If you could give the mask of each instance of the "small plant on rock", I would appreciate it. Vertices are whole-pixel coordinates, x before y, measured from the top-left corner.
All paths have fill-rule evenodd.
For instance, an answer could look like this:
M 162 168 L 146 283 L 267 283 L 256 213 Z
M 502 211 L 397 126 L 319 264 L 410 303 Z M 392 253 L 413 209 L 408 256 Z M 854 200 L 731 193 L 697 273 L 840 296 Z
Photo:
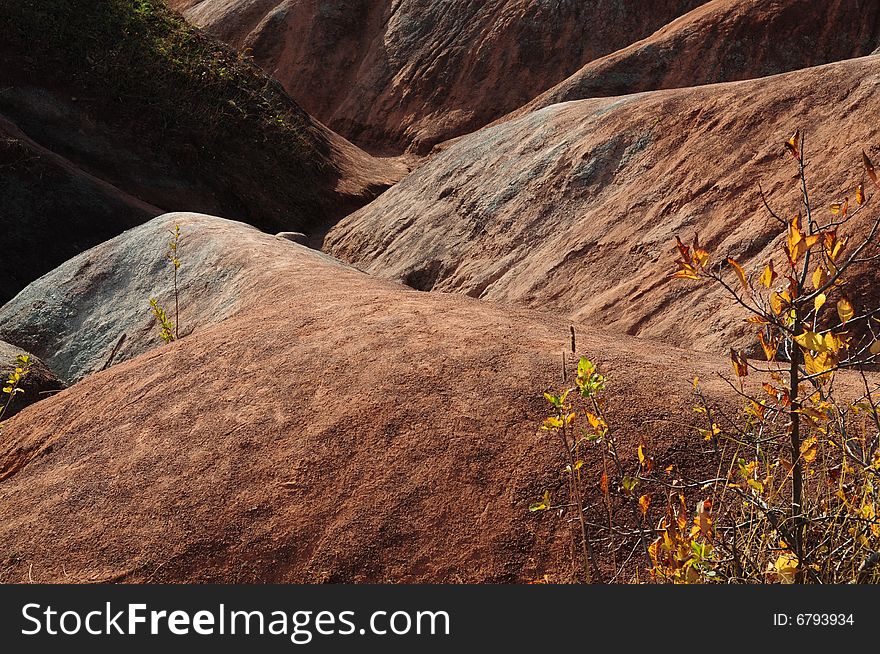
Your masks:
M 160 336 L 165 343 L 169 343 L 175 340 L 175 326 L 168 317 L 166 312 L 159 304 L 157 298 L 150 298 L 150 305 L 152 313 L 160 329 Z
M 25 392 L 21 385 L 25 377 L 29 374 L 31 366 L 31 360 L 29 355 L 25 354 L 17 355 L 15 366 L 8 376 L 2 388 L 2 397 L 0 397 L 0 421 L 2 421 L 16 397 Z
M 179 225 L 175 225 L 175 230 L 171 231 L 172 237 L 168 244 L 164 257 L 167 262 L 171 265 L 173 273 L 174 309 L 174 321 L 170 319 L 165 309 L 161 306 L 156 298 L 151 298 L 149 302 L 152 314 L 160 330 L 160 336 L 165 343 L 169 343 L 180 338 L 179 299 L 179 270 L 181 265 L 180 252 L 181 231 Z

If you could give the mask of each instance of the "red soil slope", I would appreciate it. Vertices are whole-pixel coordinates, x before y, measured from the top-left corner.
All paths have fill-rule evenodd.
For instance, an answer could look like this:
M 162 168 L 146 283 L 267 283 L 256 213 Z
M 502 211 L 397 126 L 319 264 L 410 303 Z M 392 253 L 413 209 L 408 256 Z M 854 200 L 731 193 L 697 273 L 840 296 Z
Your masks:
M 408 148 L 420 154 L 436 143 L 477 129 L 534 98 L 590 61 L 643 38 L 703 0 L 605 1 L 587 0 L 546 3 L 538 0 L 495 0 L 455 3 L 419 0 L 170 0 L 171 7 L 182 10 L 188 20 L 235 46 L 252 52 L 259 65 L 278 78 L 306 110 L 362 147 L 372 150 L 398 153 Z
M 714 0 L 697 8 L 648 37 L 625 48 L 589 63 L 573 75 L 512 114 L 519 115 L 559 102 L 595 97 L 605 97 L 656 89 L 682 87 L 760 77 L 871 54 L 880 44 L 880 4 L 872 0 L 836 0 L 825 2 L 810 0 Z
M 425 289 L 452 291 L 492 300 L 550 309 L 602 328 L 661 339 L 673 344 L 717 351 L 738 340 L 744 315 L 717 290 L 665 279 L 674 268 L 672 246 L 676 233 L 688 239 L 696 232 L 712 251 L 739 259 L 751 274 L 779 249 L 779 227 L 761 207 L 759 181 L 779 212 L 792 216 L 799 206 L 795 166 L 781 146 L 798 125 L 804 129 L 815 203 L 828 218 L 828 203 L 849 194 L 862 177 L 861 148 L 880 161 L 880 99 L 877 55 L 758 80 L 558 104 L 465 137 L 416 170 L 382 197 L 338 224 L 325 241 L 326 250 L 367 271 Z M 866 220 L 880 208 L 861 213 Z
M 523 309 L 510 309 L 456 295 L 420 293 L 391 282 L 376 280 L 316 252 L 222 219 L 191 217 L 190 226 L 203 222 L 234 258 L 245 262 L 236 285 L 241 300 L 234 316 L 198 333 L 91 376 L 67 390 L 26 409 L 5 424 L 0 451 L 0 541 L 8 557 L 0 563 L 0 581 L 72 582 L 77 581 L 512 581 L 533 579 L 561 567 L 565 542 L 551 516 L 532 516 L 526 507 L 547 488 L 561 492 L 558 462 L 536 427 L 545 410 L 541 392 L 559 384 L 561 349 L 567 345 L 569 323 Z M 665 422 L 646 426 L 645 421 L 689 410 L 691 375 L 700 374 L 713 391 L 712 371 L 726 367 L 723 362 L 627 337 L 610 336 L 579 325 L 580 349 L 609 367 L 612 377 L 612 412 L 629 454 L 644 434 L 656 453 L 674 449 L 683 468 L 695 461 L 693 440 Z

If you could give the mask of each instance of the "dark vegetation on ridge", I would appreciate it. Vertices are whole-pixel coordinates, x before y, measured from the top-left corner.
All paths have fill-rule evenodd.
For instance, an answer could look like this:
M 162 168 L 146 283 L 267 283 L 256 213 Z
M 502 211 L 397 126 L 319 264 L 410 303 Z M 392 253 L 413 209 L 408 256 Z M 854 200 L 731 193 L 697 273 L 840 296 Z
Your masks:
M 343 198 L 338 188 L 341 176 L 338 137 L 313 121 L 272 79 L 234 51 L 191 27 L 159 0 L 20 0 L 0 2 L 0 194 L 5 198 L 0 213 L 5 227 L 0 245 L 17 273 L 0 285 L 0 302 L 5 301 L 25 284 L 83 250 L 164 211 L 181 208 L 220 214 L 272 231 L 309 228 L 333 218 L 344 207 L 360 200 L 356 191 Z

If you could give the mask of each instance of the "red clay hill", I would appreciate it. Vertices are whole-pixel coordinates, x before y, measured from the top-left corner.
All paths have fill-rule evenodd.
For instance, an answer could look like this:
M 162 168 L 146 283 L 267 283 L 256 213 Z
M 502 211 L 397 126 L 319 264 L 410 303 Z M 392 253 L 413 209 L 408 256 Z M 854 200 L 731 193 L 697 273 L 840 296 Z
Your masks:
M 137 231 L 146 246 L 172 222 L 181 223 L 192 244 L 212 241 L 211 250 L 238 274 L 226 284 L 219 278 L 197 291 L 203 296 L 236 297 L 231 310 L 172 345 L 162 345 L 155 330 L 152 351 L 88 377 L 57 395 L 29 407 L 4 424 L 0 453 L 0 537 L 7 559 L 0 559 L 0 582 L 75 582 L 295 582 L 390 581 L 499 582 L 528 581 L 563 567 L 565 538 L 554 537 L 555 520 L 529 514 L 528 506 L 547 489 L 562 493 L 554 445 L 536 431 L 547 407 L 541 393 L 561 385 L 561 350 L 568 346 L 569 322 L 542 314 L 456 295 L 420 292 L 363 274 L 325 255 L 234 222 L 204 216 L 180 215 L 157 218 Z M 604 363 L 612 379 L 612 410 L 624 450 L 631 458 L 648 421 L 690 410 L 693 374 L 703 377 L 716 397 L 723 386 L 710 378 L 723 361 L 577 325 L 580 351 Z M 92 306 L 69 322 L 98 322 L 110 306 L 131 302 L 122 266 L 108 269 Z M 697 462 L 695 439 L 674 425 L 649 426 L 653 452 L 677 451 L 681 467 Z M 87 253 L 93 262 L 118 257 L 117 243 Z M 204 306 L 194 291 L 186 290 L 181 306 Z
M 759 183 L 778 213 L 793 217 L 800 204 L 797 168 L 782 146 L 798 126 L 804 130 L 814 206 L 827 219 L 831 202 L 851 197 L 863 176 L 862 149 L 880 161 L 880 127 L 875 119 L 880 109 L 880 56 L 876 55 L 755 80 L 571 102 L 549 106 L 459 139 L 374 202 L 340 222 L 327 236 L 324 249 L 372 274 L 400 280 L 420 289 L 450 292 L 549 311 L 621 333 L 656 338 L 675 345 L 715 351 L 743 344 L 744 316 L 720 289 L 671 282 L 676 234 L 689 241 L 696 233 L 718 260 L 734 256 L 752 275 L 777 253 L 784 233 L 761 205 Z M 862 289 L 876 296 L 876 269 L 869 268 Z M 854 235 L 876 217 L 875 208 L 850 228 Z
M 648 37 L 613 53 L 590 62 L 573 75 L 514 112 L 516 116 L 556 103 L 584 98 L 612 96 L 657 89 L 682 87 L 762 77 L 870 54 L 880 47 L 880 4 L 869 0 L 838 0 L 823 2 L 812 0 L 715 0 L 702 5 Z
M 407 149 L 424 154 L 436 143 L 467 133 L 521 106 L 593 60 L 630 44 L 698 5 L 701 0 L 622 0 L 615 2 L 596 0 L 549 2 L 537 0 L 489 0 L 478 2 L 439 2 L 435 0 L 170 0 L 169 4 L 196 25 L 251 54 L 262 67 L 280 80 L 299 104 L 329 126 L 370 151 L 399 153 Z
M 563 354 L 574 322 L 578 349 L 610 374 L 609 411 L 623 453 L 633 459 L 639 440 L 687 473 L 705 468 L 704 445 L 679 418 L 691 413 L 695 374 L 712 400 L 731 409 L 742 401 L 715 373 L 730 366 L 716 351 L 743 343 L 743 314 L 713 288 L 669 281 L 674 236 L 699 237 L 716 258 L 735 257 L 752 276 L 779 247 L 780 229 L 761 207 L 758 183 L 781 216 L 792 217 L 799 205 L 796 172 L 782 145 L 797 127 L 803 130 L 815 209 L 820 215 L 862 181 L 861 149 L 880 163 L 880 55 L 865 56 L 877 47 L 877 2 L 792 0 L 689 2 L 385 1 L 235 0 L 174 3 L 210 37 L 151 0 L 24 0 L 0 5 L 0 24 L 13 26 L 0 45 L 0 150 L 4 252 L 14 271 L 82 252 L 27 286 L 0 310 L 0 333 L 8 357 L 25 348 L 55 373 L 53 391 L 4 423 L 0 445 L 0 580 L 4 582 L 427 582 L 523 582 L 565 568 L 565 526 L 557 515 L 532 516 L 527 507 L 546 490 L 564 493 L 561 463 L 537 428 L 548 411 L 541 392 L 561 387 Z M 170 309 L 174 293 L 164 250 L 174 225 L 182 226 L 181 339 L 163 345 L 147 304 L 151 296 Z M 372 199 L 405 172 L 400 162 L 367 155 L 323 124 L 377 153 L 431 154 L 395 186 Z M 309 229 L 317 240 L 327 229 L 323 253 L 264 232 Z M 862 270 L 856 308 L 877 297 L 875 264 Z M 601 470 L 598 450 L 583 469 L 598 504 Z M 876 217 L 876 198 L 851 228 Z M 2 289 L 5 294 L 29 281 L 22 275 Z M 569 384 L 575 357 L 564 357 Z

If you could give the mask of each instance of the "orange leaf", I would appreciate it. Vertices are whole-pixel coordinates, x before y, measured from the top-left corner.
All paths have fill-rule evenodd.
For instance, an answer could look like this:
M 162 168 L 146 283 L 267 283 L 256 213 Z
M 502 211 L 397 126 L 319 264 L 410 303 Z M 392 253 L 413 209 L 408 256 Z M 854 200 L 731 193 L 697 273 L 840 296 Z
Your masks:
M 680 256 L 675 262 L 680 268 L 669 277 L 676 278 L 698 280 L 701 272 L 707 264 L 709 259 L 709 253 L 700 248 L 698 238 L 695 236 L 693 244 L 693 253 L 690 247 L 685 245 L 677 235 L 676 237 L 676 246 L 679 252 Z
M 743 269 L 740 264 L 731 258 L 727 258 L 726 260 L 729 265 L 734 268 L 738 278 L 744 289 L 749 290 L 749 286 L 747 278 L 745 273 Z
M 600 482 L 600 487 L 604 495 L 608 496 L 609 492 L 609 480 L 607 472 L 603 472 Z
M 650 472 L 653 467 L 653 462 L 652 458 L 648 455 L 646 447 L 643 442 L 640 442 L 637 451 L 640 465 L 645 471 Z
M 693 254 L 693 259 L 696 265 L 700 268 L 704 268 L 707 264 L 709 260 L 709 254 L 707 251 L 700 248 L 695 244 Z
M 783 291 L 782 293 L 774 292 L 770 294 L 770 301 L 771 307 L 775 315 L 779 316 L 790 304 L 791 300 L 791 297 L 787 291 Z
M 680 253 L 682 259 L 689 262 L 691 258 L 689 253 L 689 249 L 681 240 L 677 235 L 676 237 L 677 247 Z
M 678 495 L 679 503 L 679 510 L 677 518 L 677 522 L 680 529 L 683 530 L 687 527 L 687 504 L 685 498 L 683 494 L 679 493 Z
M 709 499 L 698 502 L 697 507 L 697 521 L 701 534 L 706 538 L 711 538 L 712 534 L 711 523 L 712 523 L 711 512 L 712 503 Z
M 732 348 L 730 350 L 730 357 L 735 374 L 739 377 L 744 377 L 748 375 L 748 366 L 746 357 L 740 352 Z
M 650 495 L 646 494 L 639 497 L 639 504 L 642 515 L 645 516 L 647 515 L 647 512 L 650 505 L 651 499 Z
M 804 236 L 800 225 L 801 217 L 799 213 L 790 223 L 789 234 L 786 246 L 789 259 L 791 264 L 794 265 L 806 251 L 806 245 L 804 242 Z
M 868 176 L 872 181 L 875 185 L 880 186 L 880 183 L 878 183 L 878 176 L 876 172 L 873 164 L 870 159 L 867 155 L 864 149 L 862 153 L 864 167 Z
M 856 193 L 855 197 L 858 204 L 861 205 L 864 203 L 865 198 L 863 184 L 859 184 L 856 189 Z
M 778 349 L 778 341 L 772 335 L 769 339 L 765 338 L 763 330 L 759 335 L 759 340 L 766 357 L 767 361 L 772 361 L 775 359 Z
M 798 128 L 794 133 L 788 140 L 785 145 L 788 150 L 796 160 L 800 161 L 799 141 L 800 139 L 800 131 Z
M 781 391 L 768 382 L 762 383 L 762 388 L 773 398 L 778 400 L 781 394 Z
M 670 276 L 673 278 L 699 280 L 699 277 L 695 271 L 692 267 L 686 264 L 679 264 L 683 268 Z

